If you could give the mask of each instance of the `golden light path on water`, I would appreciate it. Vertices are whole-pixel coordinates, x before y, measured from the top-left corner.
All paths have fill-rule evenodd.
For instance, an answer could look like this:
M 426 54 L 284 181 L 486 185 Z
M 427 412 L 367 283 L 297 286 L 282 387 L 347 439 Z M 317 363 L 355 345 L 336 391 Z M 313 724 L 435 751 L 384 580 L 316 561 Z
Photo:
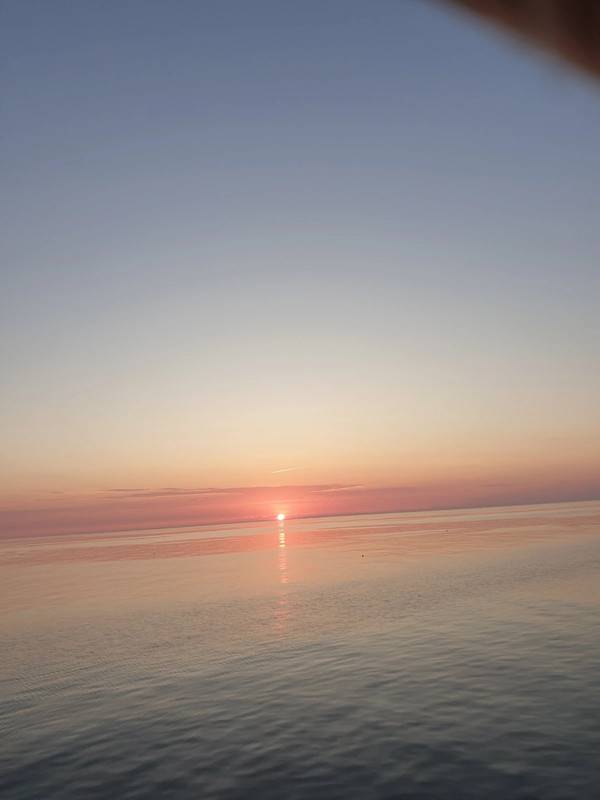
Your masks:
M 289 589 L 287 585 L 289 581 L 287 553 L 286 550 L 286 536 L 283 516 L 281 513 L 278 517 L 278 534 L 279 546 L 278 565 L 280 585 L 278 591 L 278 602 L 276 614 L 276 627 L 279 632 L 283 632 L 290 617 Z

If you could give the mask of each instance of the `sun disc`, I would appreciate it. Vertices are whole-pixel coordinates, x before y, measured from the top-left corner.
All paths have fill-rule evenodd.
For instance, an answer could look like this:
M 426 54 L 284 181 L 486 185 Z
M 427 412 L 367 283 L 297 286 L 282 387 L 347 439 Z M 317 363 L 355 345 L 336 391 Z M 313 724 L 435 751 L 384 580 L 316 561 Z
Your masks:
M 279 513 L 277 516 L 277 520 L 279 521 L 283 521 L 285 519 L 285 515 L 283 513 Z

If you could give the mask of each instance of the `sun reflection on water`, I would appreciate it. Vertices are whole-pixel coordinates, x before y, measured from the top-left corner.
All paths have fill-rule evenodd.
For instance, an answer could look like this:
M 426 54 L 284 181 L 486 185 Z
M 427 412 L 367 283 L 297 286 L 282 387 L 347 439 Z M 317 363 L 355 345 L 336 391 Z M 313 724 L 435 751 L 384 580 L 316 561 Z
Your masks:
M 276 629 L 281 637 L 284 633 L 286 625 L 290 618 L 289 597 L 289 592 L 287 586 L 289 581 L 285 526 L 281 519 L 278 526 L 278 540 L 279 544 L 278 555 L 278 563 L 279 579 L 280 585 L 277 598 L 278 602 L 275 612 L 275 617 Z

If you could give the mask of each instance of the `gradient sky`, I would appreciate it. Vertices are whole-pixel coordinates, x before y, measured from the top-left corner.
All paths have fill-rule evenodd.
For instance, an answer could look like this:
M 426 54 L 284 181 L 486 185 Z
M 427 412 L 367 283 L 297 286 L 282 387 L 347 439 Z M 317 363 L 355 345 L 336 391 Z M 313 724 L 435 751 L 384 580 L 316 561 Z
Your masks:
M 6 0 L 2 1 L 2 221 L 0 505 L 5 533 L 114 529 L 266 517 L 283 510 L 292 515 L 583 499 L 600 495 L 599 280 L 600 224 L 600 90 L 596 85 L 435 2 L 160 0 Z

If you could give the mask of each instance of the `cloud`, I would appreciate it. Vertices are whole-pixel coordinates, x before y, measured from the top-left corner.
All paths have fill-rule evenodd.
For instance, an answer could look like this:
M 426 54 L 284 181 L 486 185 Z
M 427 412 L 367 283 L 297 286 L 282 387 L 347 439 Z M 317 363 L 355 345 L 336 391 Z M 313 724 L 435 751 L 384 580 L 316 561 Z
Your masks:
M 361 484 L 355 485 L 334 485 L 322 487 L 314 488 L 312 492 L 319 493 L 325 493 L 342 492 L 359 490 L 363 490 L 367 488 L 366 486 Z
M 119 499 L 124 498 L 160 498 L 186 496 L 218 496 L 238 494 L 240 490 L 212 488 L 187 489 L 176 487 L 164 487 L 156 489 L 141 489 L 115 488 L 104 490 L 100 490 L 109 493 L 119 493 Z
M 301 466 L 297 467 L 292 467 L 273 470 L 271 474 L 275 474 L 280 473 L 293 471 L 302 470 L 310 468 L 309 466 Z
M 95 491 L 105 493 L 128 493 L 148 491 L 150 490 L 146 488 L 111 488 L 107 489 L 99 489 Z

